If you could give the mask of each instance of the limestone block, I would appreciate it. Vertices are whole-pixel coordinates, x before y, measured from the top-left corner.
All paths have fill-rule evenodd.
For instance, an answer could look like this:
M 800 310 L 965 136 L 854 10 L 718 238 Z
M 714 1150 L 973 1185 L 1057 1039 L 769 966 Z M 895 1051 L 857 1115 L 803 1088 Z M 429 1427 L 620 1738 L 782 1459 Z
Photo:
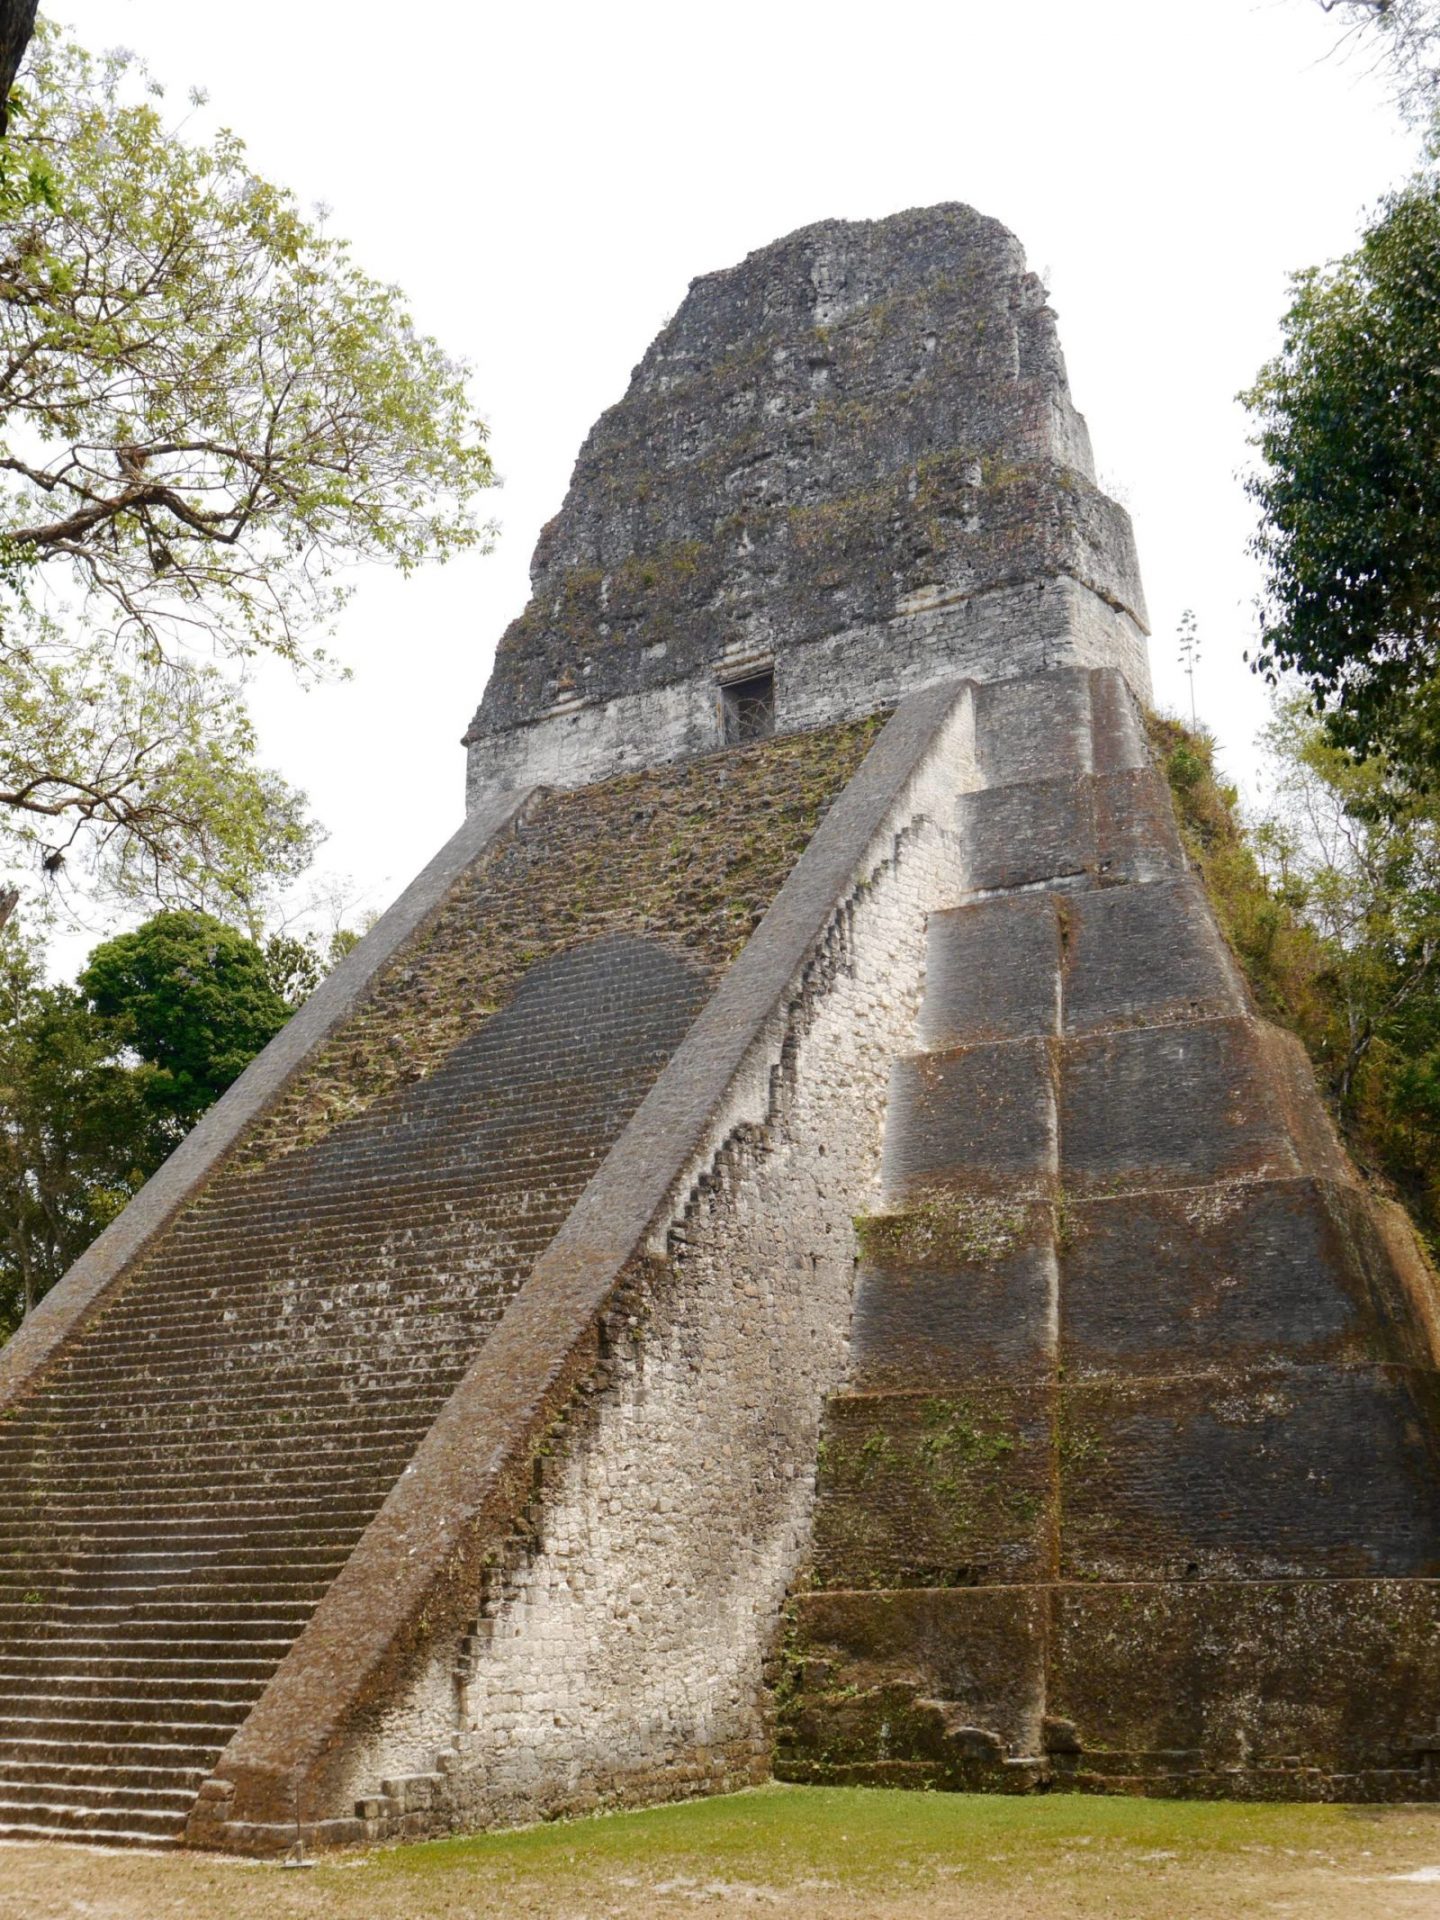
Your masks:
M 1303 1178 L 1140 1193 L 1067 1203 L 1064 1218 L 1064 1283 L 1061 1295 L 1061 1350 L 1068 1377 L 1077 1378 L 1127 1369 L 1149 1374 L 1221 1370 L 1273 1360 L 1351 1362 L 1389 1360 L 1424 1366 L 1433 1363 L 1428 1341 L 1365 1196 L 1349 1185 Z
M 1059 1104 L 1063 1184 L 1075 1197 L 1148 1188 L 1201 1185 L 1228 1178 L 1282 1178 L 1302 1173 L 1345 1178 L 1347 1165 L 1315 1095 L 1313 1079 L 1292 1037 L 1249 1019 L 1225 1019 L 1080 1036 L 1063 1044 Z
M 1079 881 L 1093 871 L 1095 860 L 1093 781 L 1086 775 L 984 789 L 961 796 L 957 806 L 957 825 L 965 860 L 967 885 L 976 893 L 1035 886 L 1060 880 Z
M 1055 1102 L 1050 1054 L 1043 1040 L 1023 1039 L 947 1053 L 927 1054 L 896 1061 L 891 1076 L 884 1168 L 887 1189 L 900 1196 L 944 1187 L 957 1192 L 1014 1196 L 1047 1192 L 1053 1181 L 1055 1161 Z
M 1061 1385 L 1060 1457 L 1063 1573 L 1066 1578 L 1108 1579 L 1430 1576 L 1440 1571 L 1440 1488 L 1431 1429 L 1437 1403 L 1437 1376 L 1425 1369 L 1317 1366 L 1236 1372 L 1221 1378 L 1119 1378 Z
M 1169 793 L 1161 776 L 1147 768 L 1102 775 L 1077 775 L 984 789 L 961 795 L 956 808 L 969 889 L 982 893 L 1059 883 L 1071 886 L 1155 881 L 1183 874 L 1186 867 Z
M 1247 1014 L 1249 1000 L 1198 880 L 1188 877 L 1166 883 L 1099 888 L 1067 896 L 1063 906 L 1065 930 L 1064 1026 L 1067 1033 L 1085 1033 L 1113 1027 L 1146 1026 Z
M 1052 1635 L 1051 1711 L 1073 1719 L 1082 1744 L 1081 1770 L 1095 1785 L 1253 1797 L 1430 1797 L 1412 1740 L 1440 1726 L 1440 1666 L 1433 1653 L 1440 1636 L 1440 1585 L 1433 1581 L 1297 1580 L 1280 1582 L 1189 1583 L 1057 1588 Z M 1388 1767 L 1396 1770 L 1389 1784 L 1376 1776 Z
M 1096 776 L 1092 784 L 1095 841 L 1094 870 L 1102 884 L 1154 882 L 1185 873 L 1188 864 L 1180 840 L 1168 784 L 1159 772 L 1148 766 Z
M 976 689 L 976 753 L 981 785 L 986 789 L 1088 776 L 1094 772 L 1091 674 L 1076 672 L 1043 677 L 1031 676 L 993 681 Z
M 1011 1582 L 1042 1576 L 1049 1563 L 1053 1386 L 1039 1382 L 1027 1387 L 833 1395 L 826 1408 L 814 1536 L 814 1579 L 819 1586 L 854 1588 L 948 1587 Z
M 935 1050 L 1024 1035 L 1056 1033 L 1060 1007 L 1060 922 L 1053 896 L 1041 893 L 1000 897 L 932 916 L 928 928 L 926 987 L 919 1036 L 923 1046 Z
M 851 1331 L 851 1382 L 860 1391 L 986 1383 L 1001 1375 L 1024 1378 L 1054 1364 L 1055 1261 L 1047 1234 L 1003 1256 L 963 1264 L 863 1266 L 858 1277 Z
M 999 1758 L 1037 1753 L 1044 1682 L 1047 1596 L 1040 1587 L 996 1587 L 875 1593 L 810 1593 L 797 1598 L 789 1657 L 794 1664 L 790 1691 L 782 1691 L 776 1773 L 787 1779 L 878 1781 L 895 1775 L 861 1770 L 874 1765 L 905 1767 L 904 1785 L 995 1786 Z

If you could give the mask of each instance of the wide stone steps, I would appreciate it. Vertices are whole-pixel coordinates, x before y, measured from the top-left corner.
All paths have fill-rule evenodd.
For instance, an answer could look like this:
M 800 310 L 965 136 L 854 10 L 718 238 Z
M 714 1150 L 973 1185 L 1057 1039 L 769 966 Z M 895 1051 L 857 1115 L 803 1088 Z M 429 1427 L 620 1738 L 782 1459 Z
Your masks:
M 193 1796 L 193 1788 L 184 1783 L 153 1785 L 117 1779 L 107 1783 L 21 1781 L 0 1773 L 0 1814 L 13 1814 L 18 1806 L 32 1813 L 41 1805 L 64 1806 L 70 1814 L 79 1815 L 85 1810 L 138 1812 L 173 1818 L 183 1818 Z M 37 1789 L 35 1799 L 25 1797 L 22 1790 L 29 1784 Z
M 192 1545 L 211 1548 L 220 1543 L 255 1544 L 274 1539 L 304 1539 L 318 1544 L 353 1538 L 356 1522 L 367 1510 L 359 1499 L 339 1497 L 333 1502 L 323 1501 L 276 1516 L 272 1526 L 265 1516 L 246 1516 L 223 1504 L 198 1509 L 180 1505 L 168 1520 L 155 1512 L 94 1505 L 89 1512 L 59 1506 L 12 1517 L 9 1525 L 0 1530 L 0 1554 L 6 1542 L 29 1538 L 39 1533 L 71 1543 L 85 1538 L 98 1544 L 120 1544 L 132 1537 L 154 1547 Z
M 168 1764 L 156 1766 L 61 1762 L 53 1754 L 42 1760 L 23 1760 L 0 1753 L 0 1792 L 12 1793 L 28 1787 L 63 1790 L 65 1798 L 76 1804 L 106 1804 L 107 1789 L 112 1788 L 123 1794 L 154 1793 L 192 1795 L 207 1770 L 203 1757 L 190 1766 Z M 172 1749 L 155 1749 L 168 1756 Z
M 106 1681 L 133 1677 L 147 1680 L 162 1672 L 180 1679 L 214 1677 L 218 1682 L 247 1684 L 268 1679 L 284 1649 L 281 1642 L 269 1653 L 225 1651 L 223 1644 L 158 1642 L 135 1646 L 130 1653 L 121 1654 L 102 1641 L 66 1645 L 64 1652 L 51 1652 L 21 1643 L 6 1647 L 0 1684 L 20 1683 Z
M 140 1744 L 177 1744 L 189 1747 L 206 1745 L 217 1754 L 248 1712 L 250 1702 L 195 1702 L 174 1704 L 113 1696 L 99 1702 L 20 1694 L 6 1701 L 4 1724 L 9 1738 L 26 1741 L 65 1741 L 115 1750 Z
M 278 1357 L 273 1342 L 214 1341 L 205 1350 L 179 1350 L 160 1346 L 136 1356 L 114 1356 L 104 1365 L 56 1386 L 47 1404 L 73 1406 L 78 1397 L 135 1384 L 142 1387 L 156 1382 L 202 1386 L 207 1380 L 285 1380 L 287 1374 L 298 1382 L 313 1368 L 319 1390 L 329 1381 L 344 1379 L 357 1388 L 380 1387 L 438 1376 L 450 1376 L 466 1368 L 478 1342 L 474 1331 L 467 1327 L 462 1338 L 401 1350 L 372 1352 L 362 1369 L 347 1362 L 339 1344 L 289 1343 Z
M 201 1368 L 216 1356 L 225 1356 L 235 1365 L 254 1358 L 273 1366 L 279 1352 L 290 1365 L 354 1363 L 355 1356 L 347 1344 L 359 1329 L 335 1327 L 327 1334 L 311 1325 L 279 1332 L 257 1314 L 252 1325 L 197 1326 L 193 1338 L 186 1338 L 184 1328 L 158 1329 L 149 1337 L 110 1341 L 104 1354 L 82 1372 L 73 1369 L 56 1380 L 92 1379 L 102 1375 L 116 1377 L 160 1363 Z M 382 1373 L 437 1361 L 450 1362 L 462 1356 L 469 1340 L 458 1339 L 452 1323 L 429 1339 L 387 1340 L 377 1328 L 367 1355 L 370 1365 Z
M 223 1546 L 242 1547 L 280 1540 L 301 1541 L 316 1547 L 354 1539 L 356 1522 L 366 1511 L 359 1502 L 335 1502 L 276 1516 L 271 1524 L 262 1516 L 244 1517 L 222 1506 L 199 1512 L 182 1509 L 166 1520 L 152 1511 L 101 1509 L 86 1514 L 55 1507 L 27 1516 L 15 1516 L 0 1532 L 0 1557 L 10 1546 L 40 1536 L 72 1547 L 85 1542 L 97 1549 L 118 1549 L 133 1541 L 137 1551 L 194 1549 L 212 1552 Z
M 0 1820 L 0 1839 L 38 1844 L 91 1842 L 109 1847 L 166 1848 L 178 1846 L 184 1834 L 183 1816 L 145 1814 L 135 1810 L 108 1815 L 98 1810 L 72 1809 L 51 1799 L 18 1802 Z
M 62 1446 L 34 1447 L 35 1468 L 83 1468 L 113 1458 L 122 1435 L 143 1450 L 138 1465 L 149 1468 L 172 1459 L 179 1476 L 192 1472 L 194 1455 L 208 1443 L 220 1456 L 215 1463 L 223 1484 L 227 1463 L 221 1448 L 226 1448 L 247 1466 L 250 1460 L 243 1447 L 254 1446 L 256 1464 L 279 1448 L 294 1463 L 298 1442 L 303 1436 L 307 1451 L 317 1442 L 321 1464 L 337 1464 L 348 1432 L 358 1457 L 378 1458 L 392 1448 L 404 1452 L 431 1423 L 424 1412 L 409 1412 L 403 1417 L 388 1414 L 380 1407 L 360 1430 L 338 1409 L 329 1409 L 299 1430 L 288 1402 L 259 1420 L 241 1406 L 225 1419 L 198 1416 L 190 1420 L 174 1412 L 168 1429 L 159 1418 L 128 1431 L 123 1422 L 93 1419 L 77 1425 Z M 34 1488 L 34 1478 L 13 1461 L 0 1486 L 11 1480 Z M 307 1467 L 297 1462 L 290 1470 L 298 1477 Z
M 267 1383 L 245 1393 L 243 1404 L 249 1425 L 268 1415 L 277 1420 L 289 1415 L 314 1415 L 319 1422 L 376 1407 L 383 1410 L 393 1405 L 396 1388 L 408 1384 L 409 1375 L 370 1384 L 365 1378 L 347 1383 L 338 1369 L 313 1384 L 258 1370 L 217 1368 L 202 1375 L 204 1389 L 198 1395 L 187 1391 L 187 1383 L 145 1377 L 90 1384 L 54 1397 L 47 1410 L 54 1418 L 70 1418 L 82 1434 L 92 1422 L 95 1431 L 143 1430 L 147 1423 L 176 1409 L 185 1409 L 185 1422 L 172 1431 L 183 1432 L 202 1425 L 234 1406 L 230 1388 L 250 1389 L 258 1380 Z M 117 1412 L 115 1394 L 124 1391 L 123 1412 Z
M 325 1580 L 349 1556 L 350 1541 L 328 1553 L 271 1547 L 243 1556 L 237 1553 L 176 1552 L 160 1554 L 112 1551 L 20 1558 L 0 1570 L 0 1588 L 11 1593 L 37 1591 L 37 1584 L 48 1577 L 56 1581 L 73 1601 L 93 1592 L 114 1598 L 132 1591 L 137 1595 L 152 1595 L 211 1580 L 218 1589 L 230 1585 L 242 1587 L 252 1597 L 301 1583 Z
M 0 1606 L 0 1620 L 8 1629 L 34 1631 L 72 1630 L 81 1635 L 102 1634 L 108 1637 L 130 1631 L 163 1633 L 176 1638 L 207 1637 L 194 1631 L 204 1627 L 217 1642 L 227 1636 L 290 1637 L 311 1611 L 306 1601 L 276 1601 L 273 1596 L 248 1595 L 229 1599 L 212 1595 L 196 1600 L 157 1595 L 146 1599 L 116 1598 L 74 1605 L 62 1595 L 47 1604 L 42 1613 L 28 1603 L 8 1601 Z
M 205 1528 L 215 1525 L 237 1529 L 264 1524 L 271 1516 L 283 1530 L 312 1520 L 320 1524 L 363 1519 L 373 1512 L 373 1497 L 369 1490 L 354 1492 L 339 1485 L 330 1496 L 298 1495 L 276 1497 L 272 1502 L 255 1493 L 224 1499 L 209 1497 L 189 1501 L 169 1499 L 127 1499 L 124 1518 L 116 1518 L 113 1503 L 100 1501 L 95 1495 L 47 1495 L 45 1511 L 47 1523 L 75 1527 L 94 1525 L 101 1529 L 128 1525 Z
M 167 1739 L 147 1739 L 127 1725 L 119 1738 L 88 1739 L 77 1735 L 74 1724 L 67 1722 L 55 1733 L 13 1730 L 0 1737 L 0 1775 L 31 1778 L 60 1780 L 72 1767 L 84 1770 L 89 1777 L 99 1773 L 150 1778 L 161 1785 L 210 1770 L 218 1743 L 228 1736 L 225 1729 L 166 1728 Z
M 357 1432 L 355 1423 L 336 1411 L 305 1423 L 306 1458 L 296 1460 L 297 1422 L 289 1406 L 258 1420 L 239 1407 L 220 1419 L 185 1421 L 176 1413 L 168 1430 L 160 1421 L 142 1423 L 126 1436 L 145 1450 L 137 1465 L 148 1469 L 168 1462 L 180 1478 L 193 1474 L 208 1442 L 218 1456 L 213 1463 L 223 1479 L 227 1463 L 224 1448 L 240 1462 L 249 1465 L 246 1445 L 256 1448 L 256 1464 L 278 1448 L 289 1453 L 273 1464 L 297 1478 L 312 1470 L 318 1479 L 341 1464 L 347 1434 L 351 1437 L 356 1458 L 378 1461 L 392 1450 L 412 1448 L 415 1434 L 426 1430 L 426 1412 L 412 1409 L 402 1415 L 378 1410 Z M 102 1466 L 107 1455 L 113 1460 L 117 1436 L 126 1431 L 121 1422 L 93 1419 L 72 1429 L 62 1440 L 37 1441 L 28 1448 L 30 1459 L 8 1461 L 0 1485 L 15 1483 L 34 1490 L 34 1470 L 60 1467 L 83 1472 L 87 1465 Z M 307 1465 L 313 1456 L 317 1468 Z
M 183 1717 L 197 1707 L 218 1709 L 254 1698 L 269 1673 L 232 1675 L 229 1668 L 215 1662 L 200 1676 L 188 1672 L 180 1660 L 159 1663 L 162 1671 L 95 1672 L 91 1674 L 26 1670 L 20 1662 L 9 1661 L 0 1676 L 0 1696 L 16 1708 L 42 1700 L 57 1707 L 79 1705 L 97 1709 L 112 1700 L 134 1706 L 168 1707 Z
M 245 1599 L 268 1611 L 290 1602 L 311 1610 L 333 1579 L 330 1570 L 316 1575 L 274 1574 L 262 1583 L 255 1580 L 253 1570 L 241 1568 L 230 1581 L 210 1581 L 185 1576 L 128 1586 L 119 1582 L 105 1583 L 86 1588 L 71 1586 L 61 1591 L 57 1598 L 71 1603 L 72 1611 L 90 1613 L 100 1597 L 110 1598 L 117 1606 L 136 1608 L 148 1600 L 168 1609 L 180 1603 L 212 1601 L 221 1610 L 227 1602 Z M 11 1604 L 19 1611 L 30 1605 L 30 1587 L 0 1580 L 0 1605 Z M 34 1611 L 39 1614 L 45 1605 L 45 1596 Z
M 140 1844 L 177 1839 L 198 1786 L 253 1704 L 697 1009 L 705 979 L 662 949 L 626 939 L 549 962 L 444 1065 L 263 1169 L 221 1176 L 0 1428 L 0 1836 L 89 1837 Z

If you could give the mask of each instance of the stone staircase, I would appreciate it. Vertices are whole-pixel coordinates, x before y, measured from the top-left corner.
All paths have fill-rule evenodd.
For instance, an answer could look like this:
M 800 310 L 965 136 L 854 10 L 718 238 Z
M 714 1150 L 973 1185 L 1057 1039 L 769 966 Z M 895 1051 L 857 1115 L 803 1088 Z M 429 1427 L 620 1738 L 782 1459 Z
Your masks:
M 0 1427 L 0 1836 L 162 1844 L 178 1841 L 198 1790 L 523 1280 L 691 1021 L 708 985 L 704 971 L 651 942 L 620 936 L 593 941 L 533 968 L 512 1000 L 428 1078 L 388 1094 L 317 1142 L 253 1171 L 221 1175 Z
M 863 1225 L 848 1385 L 826 1410 L 811 1564 L 795 1595 L 781 1689 L 776 1772 L 794 1780 L 1015 1790 L 1039 1786 L 1252 1797 L 1417 1798 L 1440 1792 L 1429 1756 L 1440 1747 L 1440 1466 L 1434 1284 L 1403 1221 L 1362 1190 L 1329 1125 L 1298 1042 L 1258 1019 L 1178 842 L 1162 778 L 1144 766 L 1116 769 L 1081 735 L 1064 778 L 1005 777 L 961 804 L 971 902 L 932 919 L 918 1054 L 896 1062 L 887 1124 L 885 1206 Z

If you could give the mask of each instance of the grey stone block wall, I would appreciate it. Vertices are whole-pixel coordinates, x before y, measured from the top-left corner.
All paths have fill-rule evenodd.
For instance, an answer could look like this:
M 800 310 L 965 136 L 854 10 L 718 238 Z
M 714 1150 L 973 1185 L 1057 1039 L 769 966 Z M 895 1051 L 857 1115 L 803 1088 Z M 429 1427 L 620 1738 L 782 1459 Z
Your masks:
M 1142 698 L 1148 694 L 1144 605 L 1128 517 L 1096 487 L 1086 430 L 1070 399 L 1053 317 L 1013 235 L 965 206 L 938 206 L 871 223 L 824 222 L 763 249 L 732 269 L 700 279 L 582 448 L 567 499 L 535 549 L 532 602 L 501 639 L 492 677 L 467 735 L 469 804 L 526 782 L 580 786 L 622 770 L 707 752 L 724 742 L 724 687 L 746 676 L 773 672 L 775 729 L 785 733 L 884 708 L 929 683 L 1009 678 L 1067 664 L 1116 666 Z
M 763 1107 L 749 1093 L 716 1116 L 724 1143 L 689 1186 L 657 1257 L 636 1273 L 614 1327 L 604 1384 L 556 1435 L 525 1520 L 477 1595 L 474 1615 L 378 1713 L 347 1768 L 343 1800 L 375 1798 L 371 1831 L 385 1833 L 410 1810 L 405 1786 L 384 1795 L 383 1782 L 440 1770 L 443 1782 L 426 1830 L 479 1827 L 753 1783 L 768 1774 L 770 1737 L 763 1669 L 774 1648 L 785 1592 L 806 1549 L 821 1405 L 843 1374 L 855 1259 L 852 1220 L 877 1196 L 886 1081 L 893 1052 L 909 1044 L 921 993 L 925 913 L 949 901 L 955 853 L 941 820 L 957 770 L 940 765 L 896 832 L 891 855 L 838 904 L 827 934 L 768 1043 Z

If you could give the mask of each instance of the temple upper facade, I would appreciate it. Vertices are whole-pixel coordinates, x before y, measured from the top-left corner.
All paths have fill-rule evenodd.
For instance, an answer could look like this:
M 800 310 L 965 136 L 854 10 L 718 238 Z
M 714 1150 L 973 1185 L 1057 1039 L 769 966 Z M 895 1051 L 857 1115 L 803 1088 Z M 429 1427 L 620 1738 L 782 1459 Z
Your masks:
M 1086 424 L 1072 403 L 1052 311 L 1013 234 L 965 205 L 943 205 L 873 222 L 820 222 L 756 252 L 735 268 L 699 278 L 635 371 L 625 397 L 601 417 L 582 448 L 565 502 L 536 544 L 530 603 L 501 639 L 491 680 L 467 733 L 469 803 L 528 784 L 575 786 L 776 732 L 800 731 L 884 709 L 929 683 L 964 678 L 986 682 L 1063 664 L 1118 667 L 1141 698 L 1149 696 L 1145 610 L 1129 516 L 1097 487 Z

